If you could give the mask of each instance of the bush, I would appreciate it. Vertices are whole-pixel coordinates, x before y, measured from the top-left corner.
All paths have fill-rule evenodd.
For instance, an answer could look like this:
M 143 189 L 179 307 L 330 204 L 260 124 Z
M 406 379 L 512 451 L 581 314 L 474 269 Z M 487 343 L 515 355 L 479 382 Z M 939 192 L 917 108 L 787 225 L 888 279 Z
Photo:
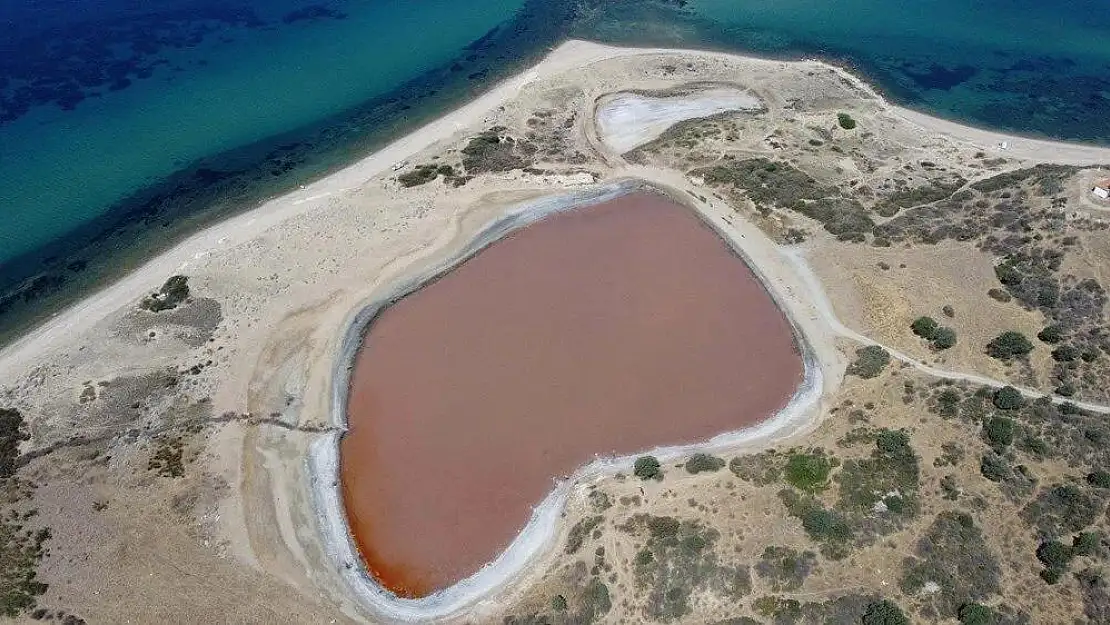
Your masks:
M 810 537 L 816 540 L 845 541 L 852 538 L 853 531 L 843 516 L 833 511 L 820 508 L 815 508 L 804 514 L 801 519 L 804 529 Z
M 857 128 L 857 122 L 849 114 L 845 113 L 838 113 L 838 123 L 841 128 L 847 130 L 851 130 Z
M 856 350 L 856 360 L 848 366 L 846 373 L 867 379 L 877 377 L 889 363 L 891 359 L 889 352 L 877 345 L 871 345 Z
M 889 600 L 883 600 L 869 605 L 862 619 L 863 625 L 909 625 L 910 621 L 898 605 Z
M 832 466 L 828 458 L 822 455 L 797 453 L 790 456 L 785 469 L 785 475 L 786 481 L 796 488 L 808 492 L 815 492 L 827 486 L 829 474 Z
M 799 589 L 817 564 L 817 555 L 811 551 L 800 552 L 789 547 L 769 546 L 764 549 L 760 562 L 756 564 L 755 569 L 760 577 L 768 580 L 775 592 L 794 591 Z
M 10 478 L 16 473 L 21 443 L 30 439 L 30 435 L 26 431 L 22 415 L 18 410 L 12 409 L 0 408 L 0 478 Z
M 1041 544 L 1036 551 L 1036 558 L 1049 569 L 1062 572 L 1066 570 L 1075 555 L 1071 547 L 1067 546 L 1060 542 L 1053 540 Z
M 1087 483 L 1099 488 L 1105 488 L 1110 489 L 1110 472 L 1103 470 L 1097 470 L 1087 475 L 1086 479 Z
M 1063 345 L 1052 350 L 1051 355 L 1054 360 L 1058 362 L 1071 362 L 1080 357 L 1080 351 L 1075 347 L 1068 345 Z
M 985 425 L 984 431 L 989 443 L 996 449 L 1004 448 L 1012 444 L 1014 438 L 1015 424 L 1013 420 L 1005 417 L 992 417 Z
M 994 358 L 1002 360 L 1008 360 L 1019 357 L 1024 357 L 1033 350 L 1033 346 L 1023 334 L 1015 331 L 1007 331 L 994 338 L 986 347 L 987 354 Z
M 1033 501 L 1029 502 L 1021 511 L 1022 519 L 1036 527 L 1041 537 L 1054 537 L 1077 532 L 1086 528 L 1105 512 L 1106 507 L 1101 493 L 1093 495 L 1073 484 L 1067 483 L 1050 486 L 1042 490 Z
M 927 316 L 923 316 L 918 318 L 911 323 L 911 329 L 915 335 L 928 340 L 932 340 L 939 326 L 937 322 L 932 318 Z
M 1002 573 L 998 560 L 980 529 L 968 514 L 956 512 L 941 512 L 914 546 L 914 555 L 904 560 L 900 588 L 908 595 L 919 595 L 930 582 L 938 586 L 936 592 L 929 594 L 928 600 L 941 614 L 952 615 L 957 613 L 962 605 L 987 599 L 1000 591 L 999 579 Z
M 582 547 L 585 541 L 604 519 L 600 514 L 582 519 L 575 524 L 571 529 L 568 534 L 567 542 L 564 549 L 565 554 L 574 554 Z
M 989 607 L 976 603 L 969 603 L 960 607 L 958 611 L 958 616 L 959 622 L 963 625 L 992 625 L 995 621 L 995 614 Z
M 1054 344 L 1060 342 L 1064 336 L 1062 327 L 1054 324 L 1046 327 L 1037 334 L 1038 339 L 1046 343 Z
M 995 407 L 1001 410 L 1017 410 L 1024 406 L 1025 402 L 1024 396 L 1015 388 L 1011 386 L 1004 386 L 994 392 L 992 400 Z
M 144 309 L 154 312 L 159 312 L 172 309 L 187 299 L 189 295 L 188 278 L 182 275 L 174 275 L 167 279 L 160 290 L 143 299 L 140 306 Z
M 402 186 L 406 188 L 422 185 L 435 179 L 441 175 L 449 178 L 454 176 L 455 172 L 453 168 L 449 165 L 422 164 L 415 167 L 412 171 L 400 175 L 396 178 Z
M 644 480 L 653 479 L 662 481 L 663 475 L 659 461 L 653 456 L 643 456 L 636 459 L 634 466 L 634 474 L 638 477 Z
M 703 472 L 714 472 L 719 470 L 724 467 L 726 463 L 723 459 L 704 453 L 696 453 L 688 459 L 685 465 L 685 469 L 691 474 L 695 474 Z
M 998 455 L 993 453 L 987 453 L 981 458 L 980 470 L 981 474 L 987 479 L 996 482 L 1002 482 L 1012 474 L 1008 463 L 1005 459 Z
M 529 152 L 535 153 L 533 147 L 525 142 L 517 142 L 513 137 L 501 135 L 502 127 L 494 127 L 472 138 L 462 150 L 462 163 L 467 173 L 472 175 L 490 172 L 502 172 L 525 168 L 532 164 Z
M 837 508 L 872 518 L 872 529 L 877 531 L 894 528 L 902 519 L 916 515 L 920 472 L 917 456 L 910 444 L 910 438 L 906 432 L 883 429 L 876 434 L 875 448 L 868 458 L 851 459 L 846 462 L 837 477 L 840 487 Z M 890 515 L 875 515 L 875 507 L 881 500 Z M 880 527 L 878 521 L 883 521 L 886 527 Z M 897 497 L 886 497 L 892 493 Z
M 1073 538 L 1072 550 L 1075 555 L 1084 556 L 1090 556 L 1098 553 L 1101 546 L 1101 536 L 1099 532 L 1095 531 L 1089 531 L 1085 532 L 1081 532 Z
M 941 326 L 933 333 L 932 345 L 935 349 L 940 350 L 948 349 L 956 345 L 957 341 L 957 336 L 954 330 L 945 326 Z

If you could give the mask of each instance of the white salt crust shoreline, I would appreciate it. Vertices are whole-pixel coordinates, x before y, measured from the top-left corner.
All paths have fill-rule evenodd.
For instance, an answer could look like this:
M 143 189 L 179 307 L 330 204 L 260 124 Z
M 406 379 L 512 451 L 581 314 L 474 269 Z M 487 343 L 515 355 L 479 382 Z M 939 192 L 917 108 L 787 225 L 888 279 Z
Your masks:
M 812 424 L 824 387 L 823 374 L 808 342 L 775 291 L 741 247 L 694 205 L 672 198 L 696 213 L 750 268 L 790 322 L 804 365 L 803 379 L 788 404 L 775 415 L 755 426 L 718 435 L 706 441 L 693 444 L 659 447 L 629 455 L 596 459 L 563 480 L 534 508 L 529 522 L 497 558 L 455 585 L 418 599 L 401 598 L 381 586 L 367 571 L 349 531 L 339 479 L 339 444 L 346 427 L 346 403 L 351 365 L 367 329 L 377 314 L 393 303 L 441 277 L 508 234 L 556 213 L 605 202 L 634 191 L 660 191 L 642 180 L 625 180 L 528 202 L 507 213 L 480 231 L 469 245 L 434 268 L 395 284 L 347 317 L 332 371 L 331 424 L 339 429 L 312 442 L 307 463 L 317 518 L 325 550 L 356 600 L 371 615 L 396 622 L 419 622 L 450 617 L 476 609 L 513 583 L 532 564 L 554 547 L 559 534 L 561 517 L 571 491 L 580 483 L 631 469 L 635 458 L 648 453 L 666 462 L 698 452 L 727 453 L 743 447 L 788 437 Z

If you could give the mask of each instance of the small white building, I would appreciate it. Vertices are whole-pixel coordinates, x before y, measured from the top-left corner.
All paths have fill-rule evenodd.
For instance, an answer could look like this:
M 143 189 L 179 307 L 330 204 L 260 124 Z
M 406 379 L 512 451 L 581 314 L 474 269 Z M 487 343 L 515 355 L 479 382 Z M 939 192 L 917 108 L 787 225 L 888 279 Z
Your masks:
M 1104 200 L 1110 200 L 1110 179 L 1097 181 L 1091 191 L 1091 192 L 1096 198 Z

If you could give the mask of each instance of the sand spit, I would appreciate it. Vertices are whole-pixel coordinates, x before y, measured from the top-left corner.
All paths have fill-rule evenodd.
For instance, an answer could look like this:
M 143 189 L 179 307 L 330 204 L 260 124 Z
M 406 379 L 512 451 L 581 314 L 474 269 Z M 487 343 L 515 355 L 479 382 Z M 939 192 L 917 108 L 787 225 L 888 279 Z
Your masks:
M 758 97 L 746 91 L 731 87 L 712 86 L 702 89 L 673 94 L 618 93 L 604 98 L 596 107 L 596 122 L 600 138 L 606 147 L 616 153 L 621 154 L 654 140 L 672 126 L 682 121 L 708 117 L 726 112 L 759 110 L 764 104 Z
M 339 482 L 339 432 L 328 434 L 312 443 L 308 465 L 315 493 L 316 513 L 328 552 L 353 593 L 368 611 L 378 616 L 400 622 L 416 622 L 449 617 L 475 608 L 514 581 L 527 567 L 552 548 L 559 533 L 559 519 L 571 491 L 581 482 L 631 469 L 634 458 L 647 452 L 665 461 L 684 457 L 696 452 L 723 453 L 792 436 L 810 425 L 822 394 L 824 374 L 799 326 L 791 320 L 796 342 L 803 355 L 804 378 L 788 404 L 780 412 L 756 426 L 720 434 L 699 444 L 661 447 L 631 455 L 612 458 L 598 458 L 561 481 L 534 509 L 529 521 L 504 552 L 473 575 L 441 591 L 420 599 L 401 598 L 382 588 L 367 571 L 358 554 L 347 525 Z M 637 190 L 657 190 L 641 181 L 623 180 L 576 192 L 544 198 L 516 208 L 483 229 L 462 251 L 432 269 L 395 284 L 348 318 L 333 369 L 331 423 L 340 429 L 346 426 L 346 405 L 350 368 L 369 324 L 384 308 L 436 279 L 510 233 L 553 214 L 604 202 Z M 781 299 L 737 243 L 696 208 L 690 207 L 750 266 L 781 309 Z
M 59 314 L 0 351 L 0 374 L 32 361 L 73 334 L 87 331 L 98 321 L 113 313 L 121 303 L 137 298 L 171 272 L 186 272 L 211 252 L 247 242 L 283 222 L 320 208 L 328 199 L 343 194 L 436 143 L 480 124 L 484 117 L 515 98 L 527 86 L 571 70 L 584 70 L 600 62 L 635 57 L 661 56 L 679 58 L 688 57 L 728 61 L 738 60 L 786 67 L 785 63 L 725 53 L 663 48 L 625 48 L 572 39 L 555 48 L 539 65 L 503 82 L 476 99 L 340 171 L 289 194 L 271 200 L 254 209 L 202 230 L 122 279 Z M 831 69 L 881 103 L 882 107 L 904 120 L 932 133 L 939 133 L 1001 155 L 1001 144 L 1007 144 L 1006 156 L 1018 159 L 1079 164 L 1110 163 L 1110 148 L 1098 146 L 1041 140 L 971 127 L 890 104 L 863 80 L 840 68 L 821 61 L 809 60 L 794 63 L 816 69 Z

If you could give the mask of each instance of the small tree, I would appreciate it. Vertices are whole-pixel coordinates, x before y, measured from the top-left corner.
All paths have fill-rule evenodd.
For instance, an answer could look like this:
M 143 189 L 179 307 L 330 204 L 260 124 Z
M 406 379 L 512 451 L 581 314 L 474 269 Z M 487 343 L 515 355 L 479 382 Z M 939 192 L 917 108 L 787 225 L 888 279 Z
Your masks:
M 695 453 L 686 461 L 685 468 L 690 474 L 695 474 L 703 472 L 714 472 L 724 467 L 726 462 L 722 459 L 712 455 L 704 453 Z
M 990 625 L 994 623 L 995 615 L 993 611 L 989 607 L 976 603 L 968 603 L 960 607 L 958 611 L 958 616 L 959 622 L 963 625 Z
M 850 375 L 854 375 L 864 378 L 873 378 L 878 376 L 889 363 L 891 358 L 889 353 L 882 347 L 875 345 L 871 345 L 856 350 L 856 360 L 848 366 L 846 373 Z
M 1036 558 L 1050 571 L 1061 573 L 1066 571 L 1075 554 L 1072 548 L 1058 541 L 1053 540 L 1041 544 L 1036 551 Z
M 890 600 L 883 600 L 868 605 L 865 613 L 862 618 L 863 625 L 909 625 L 909 620 L 899 606 Z
M 661 480 L 663 476 L 660 463 L 654 456 L 643 456 L 636 459 L 634 466 L 634 474 L 638 477 L 644 480 L 652 479 Z
M 790 457 L 785 468 L 785 475 L 786 481 L 798 489 L 809 492 L 815 492 L 824 488 L 827 484 L 832 465 L 827 457 L 817 454 L 793 453 Z
M 1099 532 L 1095 531 L 1090 531 L 1086 532 L 1081 532 L 1073 538 L 1072 550 L 1075 555 L 1084 556 L 1094 555 L 1100 550 L 1101 544 L 1101 536 Z
M 1008 360 L 1019 357 L 1024 357 L 1033 350 L 1033 346 L 1023 334 L 1015 331 L 1007 331 L 994 338 L 986 347 L 986 351 L 991 357 L 1002 360 Z
M 1064 336 L 1062 327 L 1054 324 L 1046 327 L 1039 332 L 1037 338 L 1043 342 L 1052 344 L 1060 342 Z
M 985 424 L 985 434 L 992 447 L 998 449 L 1006 447 L 1012 444 L 1014 439 L 1015 424 L 1013 420 L 1005 417 L 993 417 Z
M 1097 470 L 1087 475 L 1086 481 L 1093 486 L 1100 488 L 1105 488 L 1110 489 L 1110 472 L 1103 470 Z
M 954 330 L 945 326 L 941 326 L 933 333 L 932 343 L 933 347 L 938 350 L 946 350 L 956 345 L 957 341 L 957 336 Z
M 928 340 L 932 340 L 939 326 L 935 319 L 927 316 L 923 316 L 918 318 L 911 323 L 911 329 L 915 335 Z
M 1015 410 L 1021 408 L 1025 403 L 1025 399 L 1021 392 L 1011 386 L 1004 386 L 994 392 L 992 400 L 995 407 L 1001 410 Z
M 856 128 L 857 122 L 849 114 L 845 113 L 838 113 L 838 123 L 841 128 L 847 130 L 851 130 Z

